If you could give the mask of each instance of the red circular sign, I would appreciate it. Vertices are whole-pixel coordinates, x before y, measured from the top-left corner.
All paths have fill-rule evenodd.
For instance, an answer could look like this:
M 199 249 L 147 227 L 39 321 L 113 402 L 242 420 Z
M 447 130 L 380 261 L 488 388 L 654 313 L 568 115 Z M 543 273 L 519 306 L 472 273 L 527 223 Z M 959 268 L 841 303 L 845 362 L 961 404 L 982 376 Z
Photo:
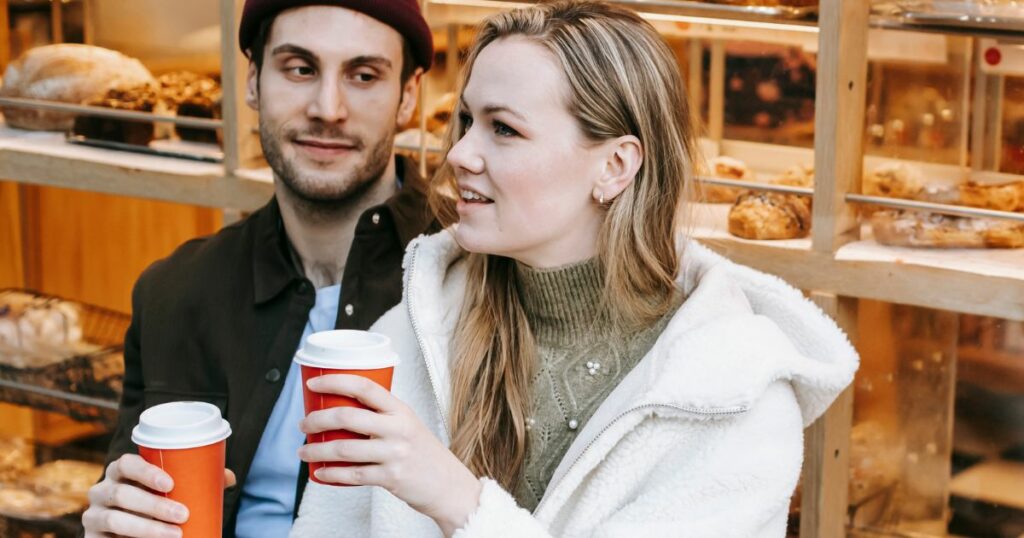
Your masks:
M 1002 55 L 999 49 L 995 47 L 990 47 L 985 51 L 984 56 L 986 63 L 993 66 L 998 65 L 1001 61 Z

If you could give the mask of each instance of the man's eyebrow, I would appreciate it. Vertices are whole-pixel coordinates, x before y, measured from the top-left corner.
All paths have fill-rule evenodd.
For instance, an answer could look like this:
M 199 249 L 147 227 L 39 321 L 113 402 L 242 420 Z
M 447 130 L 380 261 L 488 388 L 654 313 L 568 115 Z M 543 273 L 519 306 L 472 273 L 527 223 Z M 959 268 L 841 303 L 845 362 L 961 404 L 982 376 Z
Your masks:
M 387 68 L 389 69 L 393 67 L 391 60 L 385 57 L 376 55 L 361 55 L 345 61 L 345 67 L 368 65 L 381 68 Z
M 527 120 L 525 116 L 512 108 L 508 106 L 499 104 L 489 104 L 483 107 L 484 114 L 493 114 L 499 112 L 505 112 L 514 116 L 525 122 Z M 460 104 L 462 109 L 468 110 L 470 107 L 464 98 L 460 98 Z
M 270 55 L 275 55 L 285 53 L 295 54 L 315 61 L 318 60 L 318 56 L 310 50 L 300 46 L 289 43 L 286 43 L 273 48 Z

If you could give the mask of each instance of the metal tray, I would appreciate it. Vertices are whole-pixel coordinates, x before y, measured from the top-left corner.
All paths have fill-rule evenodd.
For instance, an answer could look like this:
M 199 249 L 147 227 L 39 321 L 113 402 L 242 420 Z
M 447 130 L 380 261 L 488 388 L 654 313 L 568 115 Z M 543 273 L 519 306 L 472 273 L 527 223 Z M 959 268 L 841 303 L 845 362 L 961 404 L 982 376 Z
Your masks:
M 1020 39 L 1024 39 L 1024 8 L 1003 8 L 979 6 L 973 2 L 955 1 L 935 1 L 927 4 L 920 2 L 900 2 L 896 4 L 894 13 L 904 25 L 927 26 L 935 26 L 959 29 L 1006 32 Z
M 654 11 L 667 13 L 680 12 L 688 12 L 712 17 L 717 16 L 725 18 L 756 19 L 775 19 L 796 20 L 816 17 L 818 10 L 818 6 L 790 6 L 776 5 L 772 6 L 758 5 L 741 5 L 739 1 L 732 3 L 706 2 L 683 0 L 611 0 L 611 3 L 628 6 L 639 11 Z M 523 4 L 524 0 L 492 0 L 494 4 L 508 3 L 514 6 Z M 461 0 L 432 0 L 436 3 L 458 5 Z M 528 3 L 536 3 L 536 0 L 528 0 Z
M 618 0 L 614 3 L 629 5 L 638 9 L 655 7 L 684 10 L 693 12 L 704 13 L 708 15 L 725 14 L 746 18 L 754 18 L 800 20 L 817 17 L 819 9 L 817 5 L 809 6 L 791 6 L 777 5 L 773 6 L 755 5 L 742 5 L 730 3 L 704 2 L 681 0 Z
M 79 135 L 68 134 L 66 138 L 69 143 L 101 148 L 117 150 L 157 156 L 169 157 L 209 163 L 223 163 L 223 151 L 207 149 L 206 144 L 196 144 L 181 142 L 154 141 L 150 146 L 142 146 L 133 144 L 90 138 Z

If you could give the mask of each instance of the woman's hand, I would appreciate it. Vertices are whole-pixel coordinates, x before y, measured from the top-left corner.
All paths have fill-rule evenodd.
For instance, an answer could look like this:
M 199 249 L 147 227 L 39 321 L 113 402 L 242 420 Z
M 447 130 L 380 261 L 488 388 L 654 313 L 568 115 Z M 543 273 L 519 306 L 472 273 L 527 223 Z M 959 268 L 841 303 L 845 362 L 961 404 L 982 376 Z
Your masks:
M 373 485 L 382 487 L 420 512 L 435 520 L 447 537 L 464 525 L 470 514 L 478 507 L 481 486 L 476 476 L 429 431 L 410 408 L 378 384 L 358 375 L 323 375 L 310 380 L 307 385 L 311 391 L 352 397 L 370 408 L 337 407 L 310 413 L 300 424 L 300 430 L 307 434 L 342 429 L 368 436 L 369 439 L 339 440 L 305 445 L 299 451 L 299 457 L 306 462 L 348 462 L 361 464 L 347 467 L 331 467 L 319 469 L 314 476 L 323 482 L 353 485 Z

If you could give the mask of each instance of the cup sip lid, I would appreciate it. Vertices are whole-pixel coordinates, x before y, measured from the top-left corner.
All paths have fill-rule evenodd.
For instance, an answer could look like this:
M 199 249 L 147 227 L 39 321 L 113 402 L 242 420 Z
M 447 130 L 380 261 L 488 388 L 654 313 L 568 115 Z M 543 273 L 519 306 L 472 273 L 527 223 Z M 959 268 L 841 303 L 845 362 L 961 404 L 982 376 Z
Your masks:
M 165 403 L 149 408 L 141 414 L 139 423 L 132 431 L 132 441 L 137 445 L 155 449 L 183 449 L 204 446 L 219 442 L 230 436 L 231 430 L 228 421 L 222 418 L 220 410 L 214 405 L 204 402 L 185 401 Z
M 392 367 L 398 364 L 398 357 L 391 347 L 390 338 L 381 334 L 355 330 L 331 330 L 313 333 L 305 340 L 295 356 L 295 362 L 301 365 L 320 368 L 337 369 L 365 370 Z

